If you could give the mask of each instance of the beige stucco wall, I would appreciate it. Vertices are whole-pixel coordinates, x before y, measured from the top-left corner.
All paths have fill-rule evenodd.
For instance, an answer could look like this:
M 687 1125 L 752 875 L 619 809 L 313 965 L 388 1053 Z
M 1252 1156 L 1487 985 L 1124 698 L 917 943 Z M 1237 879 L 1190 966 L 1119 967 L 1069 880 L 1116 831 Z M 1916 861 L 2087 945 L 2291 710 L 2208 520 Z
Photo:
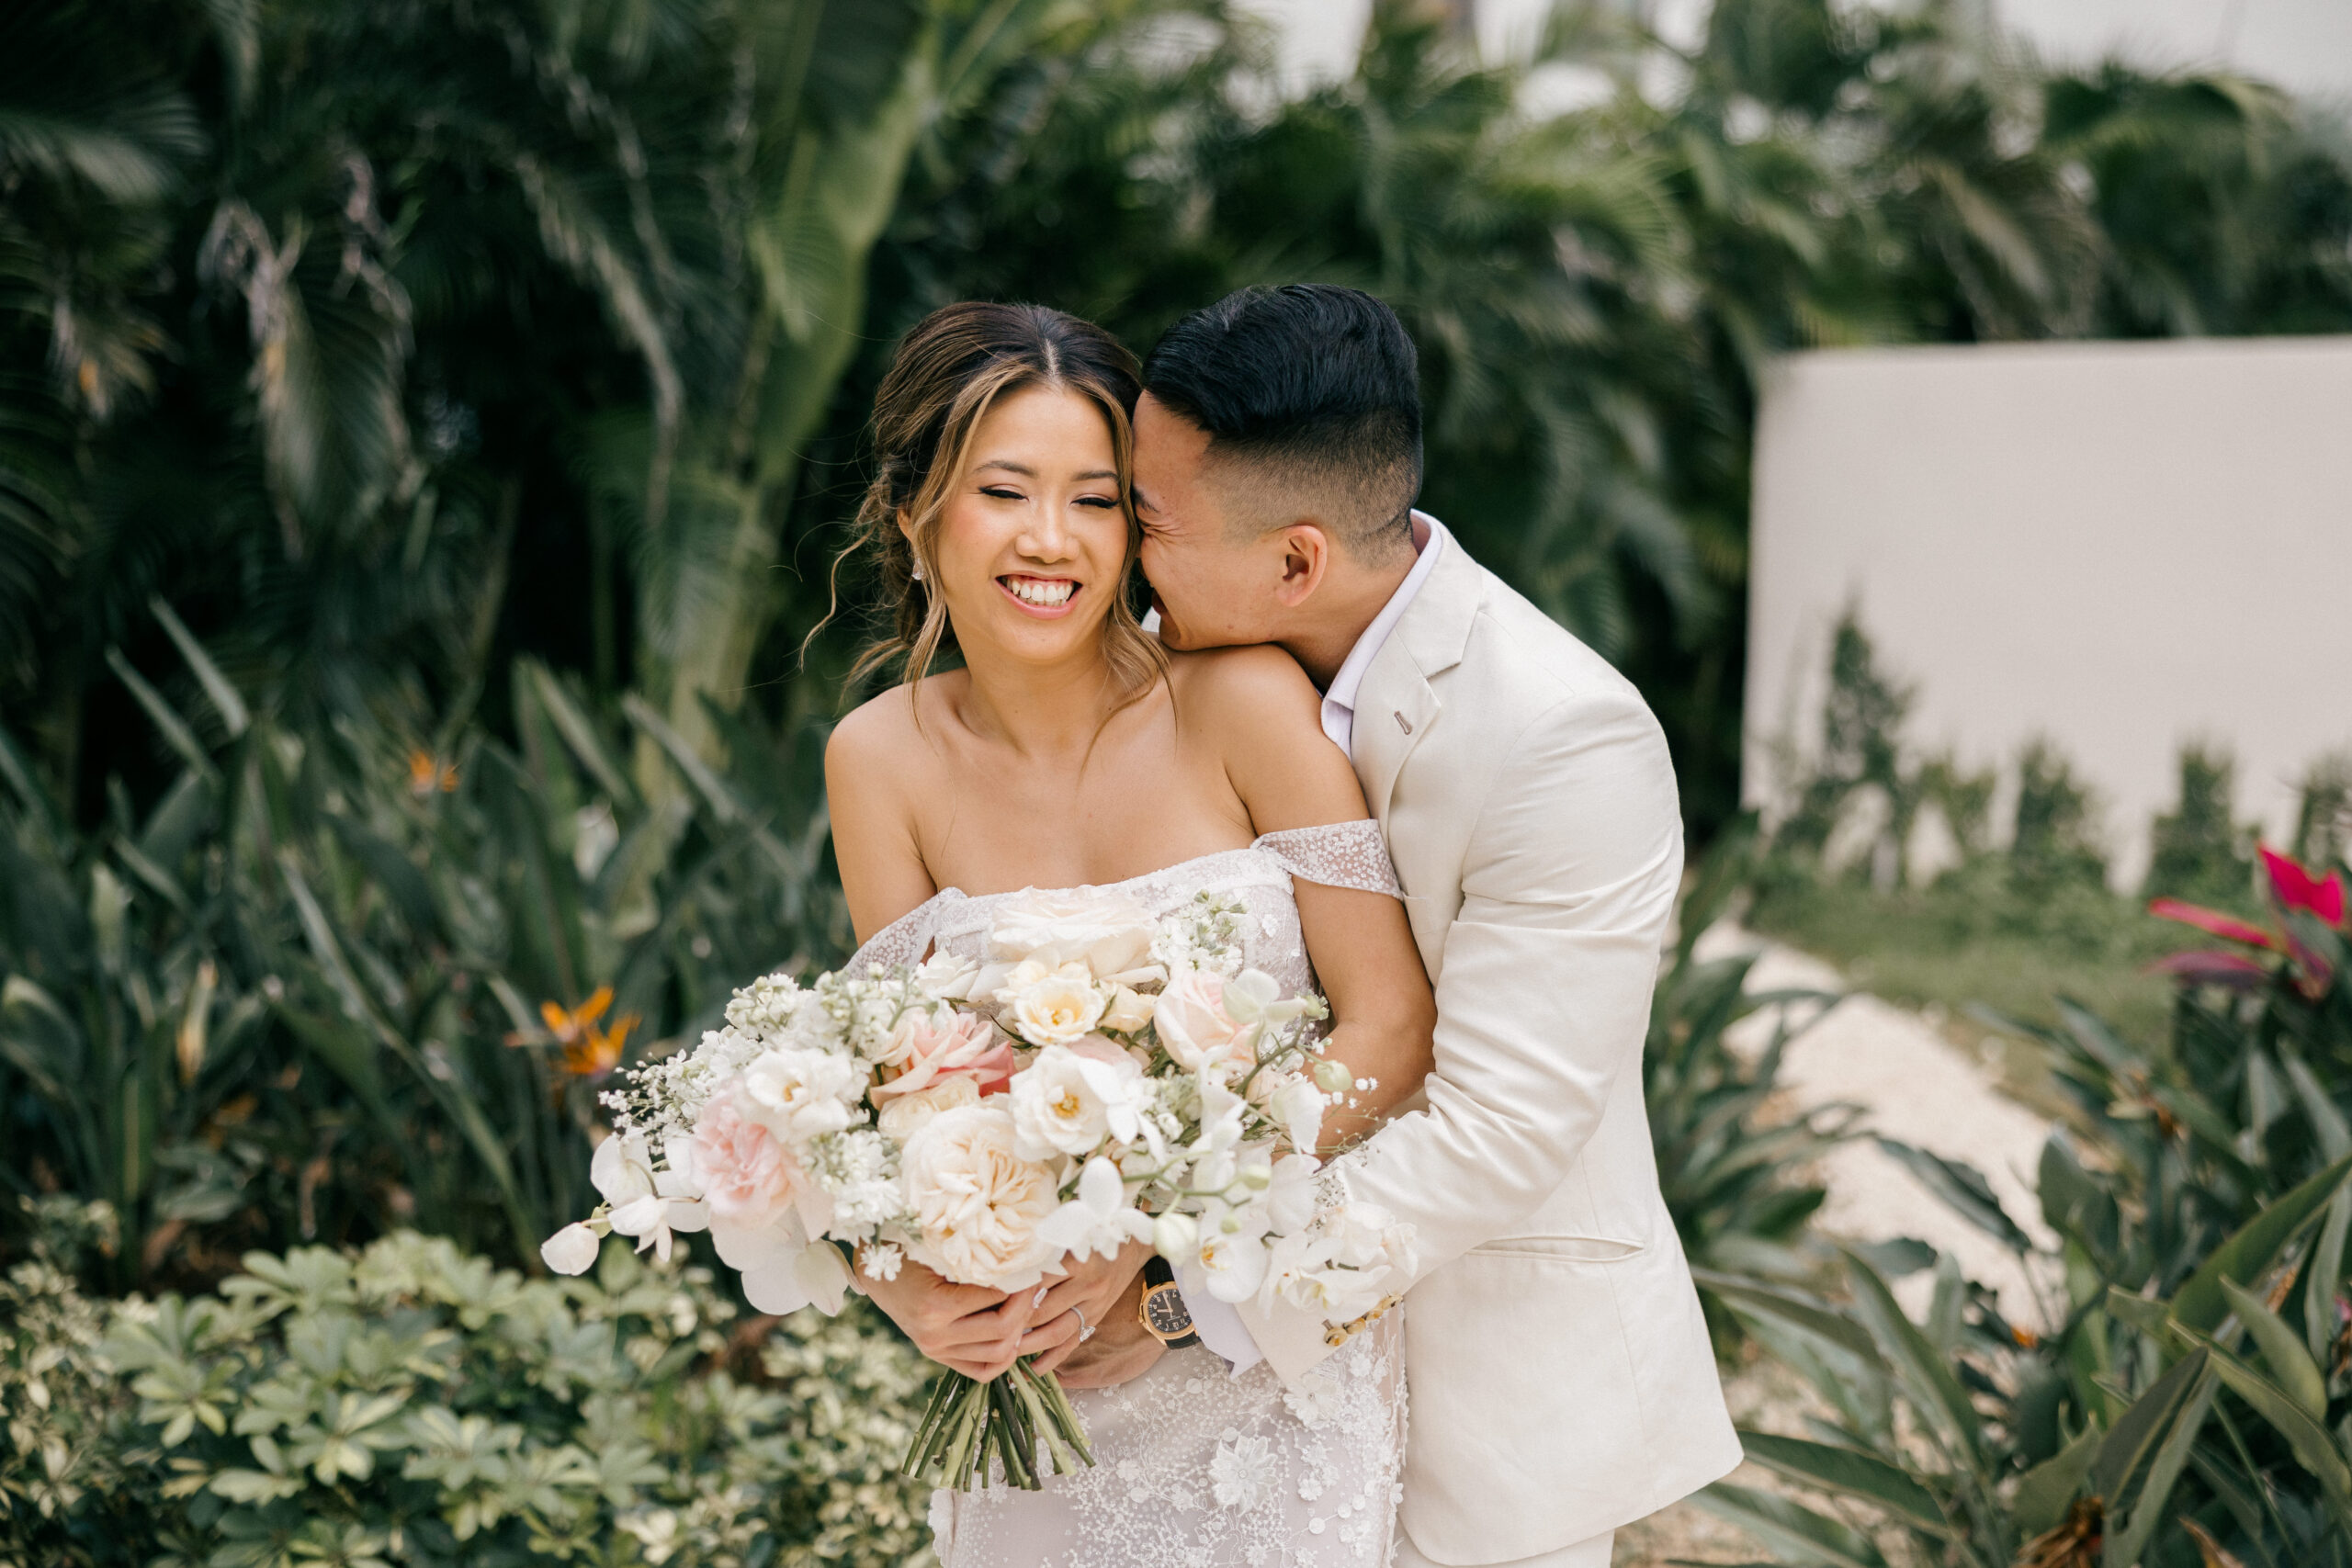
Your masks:
M 2143 874 L 2149 817 L 2174 798 L 2177 747 L 2191 737 L 2224 741 L 2238 756 L 2241 816 L 2258 814 L 2276 835 L 2291 827 L 2296 782 L 2315 756 L 2352 745 L 2352 337 L 1835 351 L 1790 356 L 1769 378 L 1758 425 L 1753 513 L 1746 787 L 1750 801 L 1769 804 L 1775 739 L 1816 737 L 1828 636 L 1845 604 L 1856 602 L 1885 666 L 1919 688 L 1910 735 L 1926 747 L 1953 746 L 1963 764 L 2009 763 L 2028 737 L 2048 734 L 2104 794 L 2121 884 Z

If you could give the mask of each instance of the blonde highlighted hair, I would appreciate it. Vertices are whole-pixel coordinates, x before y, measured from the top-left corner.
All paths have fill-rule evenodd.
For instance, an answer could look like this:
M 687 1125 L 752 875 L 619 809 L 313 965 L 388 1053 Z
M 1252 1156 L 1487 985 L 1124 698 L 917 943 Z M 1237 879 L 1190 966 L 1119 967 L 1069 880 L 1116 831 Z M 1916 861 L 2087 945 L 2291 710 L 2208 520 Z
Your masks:
M 852 670 L 850 685 L 895 664 L 902 683 L 920 682 L 941 652 L 954 647 L 954 632 L 937 582 L 933 542 L 979 425 L 1000 397 L 1035 386 L 1083 395 L 1100 408 L 1113 440 L 1121 511 L 1128 528 L 1125 563 L 1102 626 L 1104 651 L 1123 706 L 1149 692 L 1167 670 L 1165 649 L 1141 627 L 1125 589 L 1141 538 L 1133 499 L 1133 410 L 1141 387 L 1135 357 L 1106 331 L 1067 313 L 1039 306 L 961 301 L 941 308 L 912 328 L 901 343 L 877 392 L 872 423 L 876 472 L 857 514 L 854 538 L 835 567 L 861 556 L 872 558 L 891 630 L 866 649 Z

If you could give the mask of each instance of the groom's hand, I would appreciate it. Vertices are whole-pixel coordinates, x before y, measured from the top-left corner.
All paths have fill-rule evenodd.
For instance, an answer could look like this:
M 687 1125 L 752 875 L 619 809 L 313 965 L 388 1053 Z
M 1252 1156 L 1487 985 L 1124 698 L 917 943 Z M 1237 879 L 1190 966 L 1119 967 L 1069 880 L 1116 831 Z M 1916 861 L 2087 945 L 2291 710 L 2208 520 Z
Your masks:
M 1094 1336 L 1080 1347 L 1074 1347 L 1057 1368 L 1061 1382 L 1069 1389 L 1106 1388 L 1128 1382 L 1148 1371 L 1166 1352 L 1166 1346 L 1144 1328 L 1138 1313 L 1144 1287 L 1139 1269 Z
M 980 1382 L 989 1380 L 1008 1370 L 1020 1353 L 1020 1342 L 1033 1317 L 1035 1290 L 1007 1293 L 951 1282 L 922 1264 L 907 1258 L 892 1280 L 879 1280 L 861 1276 L 858 1283 L 928 1359 Z

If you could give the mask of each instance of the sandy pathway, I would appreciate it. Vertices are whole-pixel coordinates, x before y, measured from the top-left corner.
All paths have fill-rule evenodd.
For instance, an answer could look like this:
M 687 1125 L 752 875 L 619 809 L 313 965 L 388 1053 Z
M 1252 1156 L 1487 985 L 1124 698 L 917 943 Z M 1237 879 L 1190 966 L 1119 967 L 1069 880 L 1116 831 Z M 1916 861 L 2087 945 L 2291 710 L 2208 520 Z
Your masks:
M 1986 1071 L 1919 1015 L 1864 994 L 1849 994 L 1798 1037 L 1784 1056 L 1781 1083 L 1798 1109 L 1845 1101 L 1861 1105 L 1869 1130 L 1981 1169 L 2012 1219 L 2044 1246 L 2055 1244 L 2041 1220 L 2033 1179 L 2051 1122 L 2003 1095 Z M 1842 1146 L 1825 1159 L 1817 1176 L 1829 1192 L 1817 1224 L 1830 1235 L 1860 1241 L 1913 1236 L 1955 1257 L 1966 1275 L 1997 1291 L 2004 1314 L 2018 1323 L 2045 1327 L 2042 1297 L 2013 1252 L 1948 1206 L 1904 1166 L 1866 1137 Z M 1748 981 L 1751 992 L 1803 988 L 1841 992 L 1845 983 L 1831 965 L 1724 923 L 1708 931 L 1699 946 L 1702 956 L 1761 950 Z M 1745 1019 L 1731 1036 L 1735 1049 L 1761 1050 L 1781 1009 Z M 1899 1283 L 1898 1293 L 1916 1314 L 1922 1310 L 1932 1280 L 1922 1273 Z

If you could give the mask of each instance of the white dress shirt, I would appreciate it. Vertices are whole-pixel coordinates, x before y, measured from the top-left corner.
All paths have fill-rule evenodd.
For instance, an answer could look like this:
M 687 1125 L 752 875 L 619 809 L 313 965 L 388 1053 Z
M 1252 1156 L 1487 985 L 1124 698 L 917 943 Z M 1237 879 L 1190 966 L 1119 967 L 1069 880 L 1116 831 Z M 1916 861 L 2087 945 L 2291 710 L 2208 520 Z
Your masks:
M 1354 645 L 1327 690 L 1320 708 L 1323 732 L 1353 759 L 1352 730 L 1353 708 L 1366 671 L 1430 575 L 1442 552 L 1443 541 L 1430 526 L 1430 520 L 1417 511 L 1411 517 L 1414 542 L 1418 556 L 1414 566 Z
M 1326 692 L 1321 706 L 1321 727 L 1328 737 L 1352 759 L 1353 706 L 1365 672 L 1429 576 L 1443 549 L 1443 539 L 1430 528 L 1429 519 L 1417 511 L 1412 515 L 1413 537 L 1419 559 L 1354 645 Z M 1262 1359 L 1262 1353 L 1234 1307 L 1202 1292 L 1182 1291 L 1195 1328 L 1204 1345 L 1229 1363 L 1231 1375 L 1238 1377 Z

